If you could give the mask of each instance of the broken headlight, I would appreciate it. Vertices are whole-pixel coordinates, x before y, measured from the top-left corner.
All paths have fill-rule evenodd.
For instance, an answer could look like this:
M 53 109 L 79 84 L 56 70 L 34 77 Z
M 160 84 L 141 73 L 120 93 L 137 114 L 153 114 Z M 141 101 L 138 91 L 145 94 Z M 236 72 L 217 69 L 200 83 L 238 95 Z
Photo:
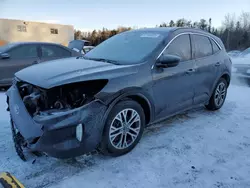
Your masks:
M 61 109 L 70 108 L 70 109 L 79 107 L 87 103 L 92 100 L 93 100 L 95 94 L 102 90 L 103 87 L 107 84 L 107 80 L 92 80 L 94 81 L 89 81 L 74 83 L 56 87 L 51 89 L 47 92 L 47 97 L 46 99 L 48 104 L 46 106 L 50 108 L 57 109 Z
M 102 90 L 105 85 L 107 84 L 108 80 L 101 79 L 103 80 L 96 80 L 80 82 L 58 86 L 47 90 L 33 86 L 29 84 L 24 84 L 18 88 L 27 109 L 32 116 L 37 115 L 43 112 L 46 112 L 58 110 L 64 110 L 77 108 L 86 104 L 93 100 L 95 95 Z

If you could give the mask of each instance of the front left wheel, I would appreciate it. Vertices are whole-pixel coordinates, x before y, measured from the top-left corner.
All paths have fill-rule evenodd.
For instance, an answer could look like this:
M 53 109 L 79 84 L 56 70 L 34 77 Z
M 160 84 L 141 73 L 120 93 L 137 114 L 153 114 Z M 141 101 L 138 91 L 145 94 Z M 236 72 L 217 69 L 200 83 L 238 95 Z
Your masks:
M 145 123 L 145 117 L 144 112 L 140 104 L 132 100 L 125 100 L 117 103 L 111 111 L 108 117 L 104 128 L 104 132 L 101 144 L 101 150 L 104 154 L 108 154 L 114 156 L 118 156 L 123 155 L 131 151 L 137 144 L 141 138 L 144 129 Z
M 11 129 L 12 133 L 12 137 L 14 144 L 14 145 L 16 152 L 20 158 L 21 159 L 24 161 L 26 161 L 26 159 L 24 155 L 23 148 L 24 139 L 20 133 L 20 131 L 19 133 L 15 127 L 14 123 L 11 117 L 10 116 Z

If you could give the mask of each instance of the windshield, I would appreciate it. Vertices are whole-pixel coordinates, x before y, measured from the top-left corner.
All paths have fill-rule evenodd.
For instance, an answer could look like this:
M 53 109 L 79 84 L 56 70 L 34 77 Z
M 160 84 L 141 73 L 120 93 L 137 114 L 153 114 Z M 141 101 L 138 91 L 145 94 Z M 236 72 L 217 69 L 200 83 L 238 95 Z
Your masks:
M 85 57 L 95 59 L 105 59 L 119 62 L 121 64 L 132 64 L 139 63 L 145 59 L 150 53 L 152 53 L 163 40 L 164 36 L 156 32 L 125 32 L 120 34 L 119 34 L 103 42 L 99 45 L 90 51 L 85 55 Z
M 15 45 L 10 43 L 3 46 L 0 46 L 0 53 L 5 52 L 11 48 L 11 47 Z

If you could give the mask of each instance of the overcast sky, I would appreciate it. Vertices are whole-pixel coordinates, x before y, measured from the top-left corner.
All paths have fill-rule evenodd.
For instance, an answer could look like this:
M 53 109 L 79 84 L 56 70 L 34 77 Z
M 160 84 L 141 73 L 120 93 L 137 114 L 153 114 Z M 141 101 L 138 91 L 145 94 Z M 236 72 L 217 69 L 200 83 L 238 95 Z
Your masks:
M 120 26 L 124 26 L 153 27 L 163 22 L 169 22 L 171 19 L 176 20 L 180 18 L 189 19 L 193 21 L 197 21 L 201 18 L 209 19 L 211 16 L 213 26 L 220 26 L 222 21 L 227 13 L 234 13 L 239 16 L 242 11 L 250 11 L 250 0 L 170 0 L 107 0 L 44 0 L 37 1 L 33 0 L 0 0 L 0 18 L 20 19 L 23 20 L 49 22 L 74 25 L 75 28 L 84 30 L 95 29 L 100 29 L 103 27 L 111 29 Z

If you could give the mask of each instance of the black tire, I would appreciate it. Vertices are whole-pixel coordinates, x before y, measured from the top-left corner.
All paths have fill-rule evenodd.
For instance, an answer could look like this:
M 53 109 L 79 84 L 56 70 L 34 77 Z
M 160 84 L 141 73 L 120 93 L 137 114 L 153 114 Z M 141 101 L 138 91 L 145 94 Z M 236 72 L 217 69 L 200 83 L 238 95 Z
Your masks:
M 17 154 L 20 158 L 21 160 L 26 161 L 26 157 L 24 155 L 22 146 L 23 138 L 21 134 L 16 132 L 12 118 L 10 118 L 11 124 L 12 137 L 13 139 L 15 150 Z
M 132 100 L 128 99 L 127 100 L 121 101 L 116 104 L 110 112 L 106 121 L 103 134 L 103 135 L 99 150 L 105 155 L 110 155 L 115 157 L 123 155 L 129 152 L 137 145 L 140 140 L 142 136 L 145 125 L 145 116 L 144 111 L 140 104 Z M 111 125 L 115 117 L 124 109 L 132 109 L 136 111 L 140 117 L 140 129 L 139 129 L 137 137 L 131 145 L 124 149 L 118 149 L 112 145 L 109 135 Z M 124 143 L 124 139 L 125 138 L 121 139 Z
M 227 82 L 224 78 L 220 78 L 217 84 L 216 85 L 216 86 L 211 97 L 210 96 L 209 104 L 207 105 L 204 106 L 209 110 L 214 111 L 220 109 L 223 105 L 225 101 L 227 94 L 228 83 Z M 216 104 L 215 100 L 216 94 L 216 90 L 220 84 L 224 84 L 225 86 L 225 96 L 221 104 L 220 105 Z

